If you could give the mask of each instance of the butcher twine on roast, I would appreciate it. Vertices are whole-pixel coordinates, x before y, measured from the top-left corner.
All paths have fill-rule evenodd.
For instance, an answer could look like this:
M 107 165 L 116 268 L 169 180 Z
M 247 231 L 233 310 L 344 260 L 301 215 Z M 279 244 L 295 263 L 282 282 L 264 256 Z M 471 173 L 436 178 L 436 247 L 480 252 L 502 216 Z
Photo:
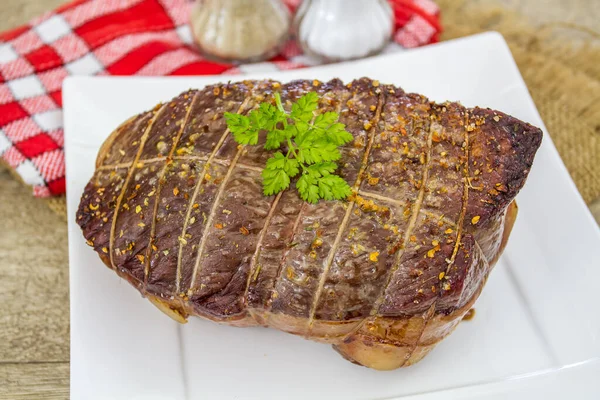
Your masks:
M 218 84 L 187 92 L 123 123 L 104 143 L 97 158 L 95 174 L 86 187 L 76 216 L 88 244 L 99 254 L 103 262 L 171 317 L 183 323 L 190 314 L 236 326 L 268 326 L 331 345 L 348 360 L 377 369 L 392 369 L 416 363 L 453 330 L 473 304 L 504 247 L 517 213 L 514 198 L 524 183 L 542 137 L 541 130 L 496 110 L 464 107 L 457 103 L 436 104 L 421 95 L 405 93 L 402 89 L 363 77 L 346 85 L 337 79 L 326 82 L 299 80 L 285 84 L 268 80 Z M 336 111 L 355 140 L 341 148 L 338 173 L 352 187 L 354 195 L 346 201 L 323 201 L 313 204 L 302 201 L 294 189 L 264 197 L 260 173 L 271 153 L 260 146 L 239 146 L 227 128 L 223 112 L 246 113 L 279 92 L 285 108 L 311 90 L 319 94 L 319 112 Z

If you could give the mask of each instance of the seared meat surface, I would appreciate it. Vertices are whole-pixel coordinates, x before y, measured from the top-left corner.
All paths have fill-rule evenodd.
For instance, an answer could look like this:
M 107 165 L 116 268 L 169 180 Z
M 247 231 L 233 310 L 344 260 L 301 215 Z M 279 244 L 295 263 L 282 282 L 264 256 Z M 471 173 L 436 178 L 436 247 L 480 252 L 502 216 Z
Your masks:
M 365 78 L 344 84 L 338 79 L 326 82 L 300 80 L 284 84 L 273 81 L 249 81 L 212 85 L 200 90 L 191 90 L 123 123 L 105 142 L 98 155 L 95 174 L 85 189 L 76 218 L 89 245 L 95 249 L 105 263 L 173 318 L 183 322 L 190 314 L 237 326 L 264 325 L 332 344 L 350 361 L 378 369 L 391 369 L 416 363 L 457 325 L 479 294 L 505 244 L 517 211 L 513 200 L 524 183 L 543 134 L 539 129 L 500 112 L 452 103 L 436 104 L 421 95 L 405 93 L 402 89 Z M 269 197 L 263 196 L 260 172 L 271 153 L 258 146 L 239 146 L 227 128 L 223 112 L 246 113 L 279 92 L 286 107 L 310 90 L 320 94 L 319 112 L 336 111 L 355 140 L 342 148 L 339 172 L 356 193 L 347 201 L 322 201 L 313 205 L 302 201 L 294 189 Z

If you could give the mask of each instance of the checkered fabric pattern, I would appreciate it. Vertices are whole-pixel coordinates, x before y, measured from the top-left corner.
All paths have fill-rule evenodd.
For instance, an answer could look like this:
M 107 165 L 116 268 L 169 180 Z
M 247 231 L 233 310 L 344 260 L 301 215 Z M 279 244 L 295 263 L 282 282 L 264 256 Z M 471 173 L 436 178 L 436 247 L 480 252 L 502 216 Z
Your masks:
M 296 43 L 291 40 L 280 54 L 267 62 L 236 67 L 206 60 L 192 47 L 192 36 L 187 21 L 191 2 L 187 0 L 77 0 L 33 20 L 25 26 L 0 34 L 0 155 L 27 183 L 33 186 L 34 196 L 43 197 L 63 194 L 65 190 L 65 172 L 61 90 L 63 78 L 72 75 L 184 75 L 231 74 L 290 69 L 314 65 L 303 55 Z M 437 41 L 440 30 L 438 7 L 430 0 L 390 0 L 395 12 L 397 30 L 394 38 L 402 47 L 409 48 Z M 292 10 L 299 4 L 300 0 L 287 0 Z

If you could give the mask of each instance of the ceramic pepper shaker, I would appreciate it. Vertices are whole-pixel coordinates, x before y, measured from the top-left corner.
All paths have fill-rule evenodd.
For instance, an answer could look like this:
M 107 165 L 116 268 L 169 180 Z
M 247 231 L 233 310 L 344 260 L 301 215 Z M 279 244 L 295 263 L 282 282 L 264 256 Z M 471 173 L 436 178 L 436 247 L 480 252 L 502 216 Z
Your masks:
M 243 63 L 261 61 L 276 55 L 288 37 L 291 20 L 288 8 L 279 0 L 196 0 L 191 16 L 191 27 L 195 41 L 201 51 L 207 58 L 224 62 Z

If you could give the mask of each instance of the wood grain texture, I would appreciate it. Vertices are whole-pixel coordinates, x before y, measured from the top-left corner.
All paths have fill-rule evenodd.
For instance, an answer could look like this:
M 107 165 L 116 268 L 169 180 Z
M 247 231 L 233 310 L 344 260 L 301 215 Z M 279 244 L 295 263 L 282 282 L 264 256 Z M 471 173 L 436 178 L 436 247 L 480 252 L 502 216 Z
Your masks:
M 68 399 L 69 373 L 69 319 L 67 242 L 66 225 L 61 217 L 50 210 L 42 200 L 33 198 L 30 189 L 13 178 L 5 167 L 0 167 L 0 256 L 0 343 L 0 399 Z
M 0 299 L 3 306 L 0 310 L 0 400 L 27 399 L 65 399 L 69 397 L 69 336 L 68 271 L 66 223 L 46 206 L 43 200 L 34 199 L 31 195 L 31 190 L 15 180 L 4 167 L 0 167 Z M 575 21 L 597 29 L 598 13 L 598 0 L 498 0 L 507 6 L 525 14 L 535 23 L 545 23 L 549 21 Z M 0 30 L 6 30 L 26 22 L 30 19 L 65 2 L 64 0 L 0 0 Z M 591 204 L 596 219 L 600 222 L 600 198 Z
M 30 363 L 26 364 L 14 363 L 0 364 L 0 400 L 29 400 L 34 399 L 61 400 L 69 398 L 69 363 Z
M 0 304 L 4 304 L 0 309 L 0 362 L 61 361 L 69 361 L 69 349 L 68 336 L 69 328 L 67 244 L 66 227 L 57 216 L 44 207 L 41 200 L 33 199 L 29 190 L 13 179 L 8 179 L 8 173 L 4 168 L 0 173 L 0 220 L 3 226 L 0 232 Z M 20 200 L 18 204 L 14 204 L 16 199 Z

